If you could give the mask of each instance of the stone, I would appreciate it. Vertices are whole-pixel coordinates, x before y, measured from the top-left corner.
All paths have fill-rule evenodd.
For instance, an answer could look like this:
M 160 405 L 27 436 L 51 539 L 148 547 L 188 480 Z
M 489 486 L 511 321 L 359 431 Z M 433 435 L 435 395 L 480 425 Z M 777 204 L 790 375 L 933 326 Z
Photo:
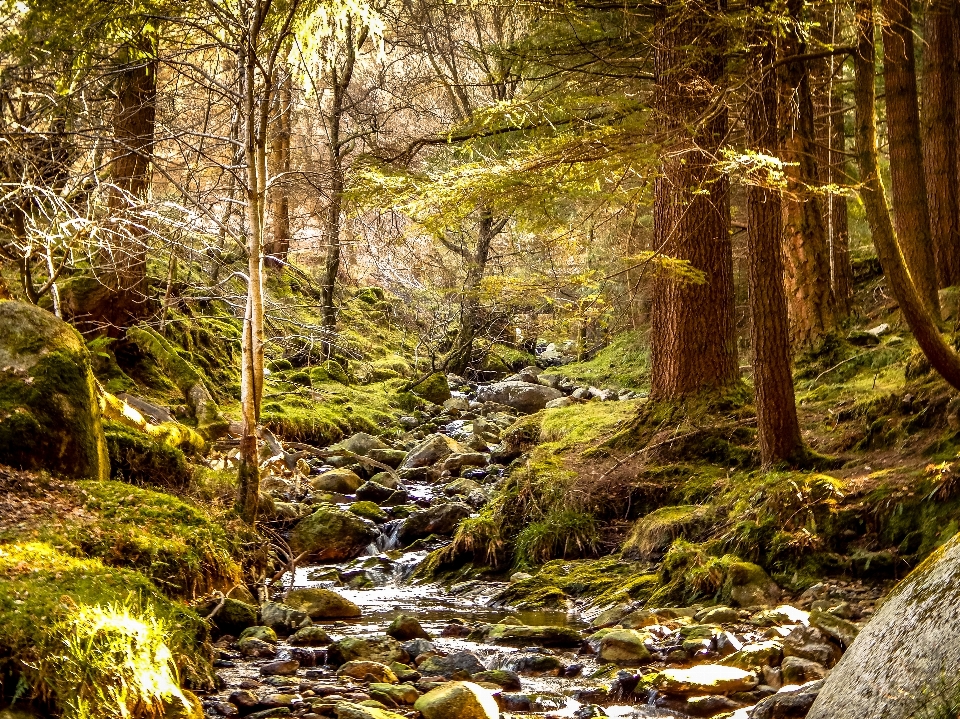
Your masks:
M 230 703 L 244 710 L 250 710 L 257 706 L 259 702 L 259 697 L 252 691 L 248 689 L 240 689 L 230 694 L 227 700 Z
M 420 638 L 425 639 L 430 639 L 430 637 L 422 627 L 417 619 L 408 615 L 400 614 L 394 618 L 385 633 L 390 636 L 402 642 Z
M 426 719 L 498 719 L 500 715 L 498 705 L 489 692 L 471 682 L 449 682 L 426 693 L 417 700 L 414 707 Z
M 409 658 L 400 643 L 391 637 L 364 638 L 360 637 L 347 637 L 332 644 L 328 650 L 328 663 L 334 666 L 338 666 L 349 661 L 373 661 L 388 665 L 394 662 L 406 663 Z
M 236 600 L 248 605 L 255 607 L 259 604 L 255 597 L 245 585 L 241 584 L 233 587 L 226 595 L 228 598 Z
M 685 669 L 667 669 L 644 678 L 645 686 L 666 694 L 685 696 L 694 695 L 725 695 L 743 691 L 749 691 L 758 685 L 758 680 L 753 673 L 733 667 L 715 664 L 704 664 Z
M 838 642 L 842 647 L 847 648 L 852 645 L 859 633 L 859 628 L 853 623 L 839 617 L 829 611 L 812 610 L 809 616 L 810 625 Z
M 361 616 L 361 610 L 355 603 L 328 589 L 309 588 L 290 590 L 285 599 L 285 604 L 306 613 L 312 620 L 354 618 Z
M 346 662 L 339 667 L 337 671 L 337 676 L 341 678 L 346 677 L 353 678 L 359 680 L 366 680 L 370 677 L 369 681 L 392 684 L 396 684 L 398 680 L 396 676 L 389 667 L 380 662 L 363 660 L 355 660 Z
M 546 625 L 542 626 L 512 625 L 497 624 L 491 627 L 486 639 L 487 643 L 502 645 L 523 646 L 536 645 L 546 647 L 578 647 L 582 642 L 582 638 L 579 632 L 568 627 Z
M 470 675 L 484 671 L 484 667 L 475 654 L 467 651 L 453 652 L 447 656 L 428 656 L 418 667 L 419 672 L 424 676 L 443 676 L 450 677 L 458 673 Z
M 371 459 L 394 469 L 398 468 L 408 454 L 403 450 L 385 448 L 383 449 L 375 449 L 370 450 L 367 455 Z
M 645 644 L 650 635 L 631 629 L 613 629 L 605 634 L 599 643 L 599 656 L 602 661 L 615 663 L 626 666 L 638 666 L 649 663 L 652 659 L 651 653 Z
M 445 535 L 451 535 L 459 525 L 461 521 L 469 517 L 472 511 L 468 505 L 456 502 L 437 505 L 411 515 L 403 521 L 398 536 L 400 542 L 405 545 L 418 539 L 425 538 L 432 534 Z
M 620 604 L 601 611 L 591 622 L 590 629 L 594 630 L 611 627 L 620 623 L 622 619 L 630 613 L 632 609 L 631 605 L 627 604 Z
M 661 620 L 659 616 L 655 613 L 647 610 L 641 610 L 629 614 L 620 621 L 620 625 L 624 628 L 631 629 L 640 629 L 659 624 Z
M 533 413 L 544 409 L 549 401 L 563 397 L 563 393 L 559 390 L 537 384 L 515 381 L 502 381 L 479 387 L 477 391 L 477 399 L 482 402 L 493 402 L 510 407 L 522 413 Z
M 309 481 L 312 488 L 318 492 L 333 492 L 350 495 L 356 492 L 359 487 L 363 484 L 363 480 L 354 472 L 345 468 L 329 470 L 322 474 L 311 476 Z
M 810 660 L 829 668 L 835 665 L 841 657 L 841 649 L 828 640 L 824 634 L 814 627 L 800 625 L 791 632 L 783 641 L 783 652 L 785 656 L 792 656 Z
M 425 639 L 413 639 L 402 644 L 403 650 L 408 654 L 410 658 L 415 660 L 419 655 L 434 652 L 436 651 L 436 647 L 432 642 Z
M 470 479 L 460 478 L 444 486 L 443 493 L 447 496 L 469 496 L 471 493 L 481 489 L 481 486 L 476 482 Z
M 489 463 L 490 459 L 489 455 L 481 452 L 476 452 L 462 453 L 451 453 L 443 462 L 442 469 L 449 472 L 454 475 L 458 473 L 465 467 L 484 467 Z
M 341 448 L 358 455 L 369 456 L 370 451 L 376 449 L 387 449 L 386 445 L 378 438 L 364 432 L 359 432 L 333 446 L 333 449 Z
M 413 686 L 409 684 L 370 683 L 369 688 L 372 698 L 375 698 L 377 693 L 381 694 L 387 697 L 397 705 L 413 705 L 420 696 L 420 692 Z
M 410 390 L 414 394 L 433 404 L 441 405 L 447 400 L 451 398 L 452 394 L 445 374 L 438 372 L 429 376 Z
M 263 640 L 255 637 L 244 637 L 238 640 L 238 648 L 242 656 L 253 658 L 274 658 L 277 653 L 275 644 Z
M 517 691 L 521 689 L 522 685 L 520 677 L 516 672 L 502 669 L 479 672 L 472 676 L 473 682 L 482 683 L 494 684 L 505 690 L 510 691 Z
M 397 475 L 393 473 L 383 472 L 379 472 L 371 477 L 369 481 L 375 483 L 392 490 L 402 489 L 401 488 Z M 407 455 L 404 451 L 404 457 Z
M 538 652 L 515 653 L 506 658 L 505 666 L 521 675 L 530 676 L 559 676 L 565 668 L 564 664 L 558 657 Z M 474 680 L 478 681 L 475 675 Z
M 567 407 L 572 405 L 576 402 L 572 398 L 564 396 L 548 401 L 545 406 L 545 409 L 558 409 Z
M 760 669 L 764 666 L 779 666 L 783 657 L 783 649 L 779 642 L 773 641 L 765 641 L 746 644 L 738 651 L 723 659 L 722 664 L 737 667 L 744 670 Z
M 263 676 L 294 676 L 299 668 L 299 663 L 295 660 L 280 660 L 265 664 L 260 667 L 260 674 Z
M 351 504 L 347 510 L 352 513 L 363 518 L 367 519 L 376 523 L 382 523 L 388 520 L 388 515 L 375 503 L 371 501 L 359 501 Z
M 809 621 L 809 613 L 789 605 L 781 605 L 775 608 L 762 611 L 751 618 L 751 623 L 761 626 L 771 626 L 797 624 L 807 624 Z
M 760 701 L 750 715 L 750 719 L 802 719 L 808 716 L 823 685 L 823 681 L 817 681 L 791 691 L 779 692 Z M 859 717 L 875 716 L 871 714 L 866 714 Z
M 332 643 L 332 639 L 322 627 L 316 626 L 309 626 L 300 629 L 287 639 L 287 643 L 293 646 L 324 646 Z
M 458 397 L 452 397 L 444 401 L 442 405 L 445 409 L 449 410 L 453 409 L 458 411 L 465 412 L 470 410 L 470 401 L 465 397 L 456 396 Z
M 735 622 L 739 620 L 739 615 L 737 611 L 729 607 L 719 606 L 707 610 L 697 615 L 696 620 L 704 624 L 723 624 Z
M 247 628 L 257 624 L 257 608 L 235 599 L 227 598 L 211 620 L 213 624 L 215 636 L 227 635 L 238 636 Z M 208 617 L 221 602 L 217 598 L 197 607 L 198 613 Z
M 334 711 L 337 719 L 406 719 L 403 715 L 384 709 L 377 707 L 372 707 L 354 703 L 341 701 L 334 704 Z
M 411 450 L 399 467 L 400 470 L 407 470 L 433 466 L 455 452 L 462 452 L 460 445 L 452 439 L 441 434 L 434 434 L 427 438 Z
M 821 664 L 817 662 L 799 657 L 793 656 L 785 656 L 781 665 L 781 671 L 783 680 L 785 684 L 794 684 L 799 685 L 825 678 L 829 671 Z
M 47 469 L 57 477 L 105 480 L 110 479 L 110 462 L 90 356 L 81 336 L 74 328 L 51 313 L 30 304 L 0 300 L 0 463 L 23 469 Z
M 734 562 L 729 565 L 723 592 L 735 606 L 747 608 L 774 605 L 779 600 L 781 592 L 779 588 L 760 566 L 747 562 Z
M 314 512 L 298 522 L 292 531 L 290 537 L 290 546 L 297 555 L 307 552 L 313 561 L 342 561 L 360 556 L 368 545 L 381 535 L 374 523 L 364 519 L 330 504 L 320 504 Z
M 287 635 L 312 622 L 306 613 L 282 603 L 268 602 L 261 606 L 261 618 L 264 625 L 269 627 L 279 634 Z
M 371 481 L 368 481 L 359 487 L 356 493 L 357 500 L 373 502 L 379 505 L 383 504 L 390 499 L 396 490 L 391 489 L 379 483 Z
M 273 643 L 277 643 L 277 637 L 276 633 L 272 628 L 265 626 L 254 626 L 244 629 L 239 638 L 241 640 L 247 638 L 254 638 L 264 642 Z

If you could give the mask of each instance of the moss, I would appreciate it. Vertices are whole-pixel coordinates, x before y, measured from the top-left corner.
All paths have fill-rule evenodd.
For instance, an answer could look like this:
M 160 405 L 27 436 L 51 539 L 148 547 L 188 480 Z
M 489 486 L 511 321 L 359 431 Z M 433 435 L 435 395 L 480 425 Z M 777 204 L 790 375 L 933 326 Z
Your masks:
M 208 684 L 213 674 L 207 658 L 198 646 L 206 632 L 202 621 L 186 608 L 164 598 L 148 580 L 134 571 L 105 567 L 99 560 L 74 558 L 44 543 L 0 544 L 0 620 L 5 628 L 0 637 L 0 656 L 5 672 L 20 680 L 29 697 L 68 719 L 141 719 L 163 716 L 165 707 L 179 699 L 181 678 L 196 684 Z
M 608 346 L 601 350 L 590 360 L 548 370 L 548 373 L 560 375 L 580 384 L 621 389 L 643 390 L 649 387 L 649 349 L 642 335 L 636 331 L 617 336 Z
M 542 520 L 530 523 L 520 531 L 514 541 L 516 562 L 518 566 L 533 566 L 543 561 L 558 558 L 568 559 L 594 555 L 598 551 L 600 539 L 598 521 L 592 514 L 571 509 L 553 509 L 545 515 Z
M 687 537 L 703 528 L 709 519 L 709 512 L 706 508 L 695 505 L 679 505 L 660 508 L 646 515 L 636 522 L 628 538 L 623 546 L 622 555 L 626 558 L 634 560 L 649 560 L 662 557 L 674 540 L 680 537 Z
M 382 522 L 388 519 L 387 515 L 376 503 L 369 501 L 353 502 L 349 507 L 349 511 L 356 515 L 369 520 L 377 522 Z
M 516 347 L 503 344 L 493 344 L 488 352 L 482 365 L 483 371 L 493 371 L 505 373 L 512 371 L 518 371 L 523 368 L 536 365 L 536 357 L 531 353 Z
M 446 377 L 443 373 L 437 373 L 432 374 L 416 386 L 411 389 L 414 394 L 434 404 L 441 404 L 452 396 Z
M 192 477 L 192 469 L 187 462 L 184 453 L 179 449 L 156 439 L 148 434 L 114 423 L 107 423 L 104 430 L 111 463 L 111 478 L 135 484 L 144 484 L 183 490 L 189 485 Z

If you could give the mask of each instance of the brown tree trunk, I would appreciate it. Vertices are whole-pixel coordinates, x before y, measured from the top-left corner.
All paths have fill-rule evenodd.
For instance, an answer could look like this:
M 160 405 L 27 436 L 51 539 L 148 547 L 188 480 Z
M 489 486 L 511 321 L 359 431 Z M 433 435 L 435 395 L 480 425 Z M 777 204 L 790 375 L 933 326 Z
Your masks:
M 291 168 L 292 96 L 292 76 L 289 69 L 284 69 L 284 76 L 277 93 L 278 109 L 271 143 L 269 164 L 271 174 L 275 179 L 269 191 L 269 226 L 267 230 L 268 241 L 265 247 L 265 263 L 273 269 L 282 269 L 286 261 L 291 239 L 289 208 L 289 175 Z
M 931 237 L 930 216 L 924 177 L 923 153 L 921 143 L 919 109 L 910 0 L 882 0 L 886 21 L 882 26 L 884 54 L 883 73 L 884 77 L 893 204 L 900 246 L 913 281 L 929 312 L 939 318 L 940 314 L 936 265 Z
M 875 115 L 876 94 L 874 81 L 876 60 L 874 35 L 873 0 L 857 0 L 856 7 L 858 41 L 855 59 L 856 150 L 860 174 L 860 194 L 876 249 L 891 290 L 898 302 L 905 318 L 919 345 L 933 367 L 954 387 L 960 389 L 960 358 L 939 331 L 937 321 L 915 285 L 907 266 L 894 228 L 881 179 Z M 891 160 L 904 161 L 903 154 L 891 154 Z M 885 63 L 898 61 L 895 55 L 885 59 Z M 913 228 L 902 224 L 905 232 L 911 232 Z M 910 62 L 901 56 L 899 62 Z
M 747 258 L 755 393 L 761 458 L 765 466 L 795 459 L 802 450 L 802 440 L 797 416 L 792 375 L 786 293 L 783 278 L 781 191 L 758 184 L 747 189 Z M 760 48 L 754 49 L 754 66 L 759 83 L 749 100 L 747 111 L 747 128 L 749 147 L 759 153 L 775 157 L 777 149 L 777 87 L 772 67 L 777 55 L 772 39 L 761 40 Z M 768 2 L 760 0 L 755 5 L 764 9 Z
M 853 308 L 853 273 L 849 245 L 849 224 L 848 201 L 846 195 L 839 193 L 831 193 L 828 198 L 828 215 L 830 242 L 830 261 L 836 313 L 839 320 L 850 316 Z M 843 92 L 835 84 L 831 97 L 831 126 L 829 164 L 829 181 L 831 185 L 844 186 L 850 184 L 847 170 L 845 113 Z
M 946 0 L 934 0 L 926 11 L 924 35 L 923 70 L 923 155 L 930 216 L 930 228 L 940 288 L 960 283 L 960 206 L 958 202 L 958 169 L 958 125 L 957 121 L 958 85 L 960 78 L 955 51 L 960 49 L 956 3 Z
M 705 390 L 722 388 L 736 383 L 738 375 L 734 320 L 734 296 L 728 177 L 718 170 L 713 159 L 727 132 L 727 113 L 713 104 L 723 72 L 723 40 L 711 16 L 725 8 L 720 2 L 699 0 L 695 2 L 671 2 L 661 8 L 656 27 L 655 71 L 657 79 L 655 104 L 661 129 L 670 133 L 669 145 L 662 148 L 662 168 L 655 185 L 654 234 L 657 248 L 666 255 L 685 260 L 705 274 L 705 282 L 694 285 L 662 272 L 656 281 L 651 316 L 651 398 L 668 401 Z
M 813 101 L 808 68 L 804 61 L 784 62 L 780 75 L 780 109 L 781 157 L 787 164 L 786 170 L 788 195 L 783 203 L 785 273 L 792 337 L 795 346 L 806 346 L 827 334 L 835 327 L 836 321 L 830 273 L 830 258 L 822 205 L 818 196 L 809 189 L 822 183 L 818 170 Z M 802 0 L 788 0 L 787 7 L 793 24 L 784 41 L 784 60 L 808 52 L 800 32 Z

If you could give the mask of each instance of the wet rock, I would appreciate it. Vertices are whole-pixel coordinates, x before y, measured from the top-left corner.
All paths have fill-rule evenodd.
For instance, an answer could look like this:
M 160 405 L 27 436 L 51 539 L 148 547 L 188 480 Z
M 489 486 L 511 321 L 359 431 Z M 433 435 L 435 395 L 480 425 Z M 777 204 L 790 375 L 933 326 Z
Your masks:
M 341 469 L 334 469 L 319 475 L 310 476 L 310 484 L 313 489 L 319 492 L 335 492 L 345 494 L 352 494 L 363 484 L 363 480 L 355 473 L 348 469 L 345 468 Z
M 434 434 L 419 444 L 410 451 L 400 466 L 400 470 L 405 470 L 428 467 L 438 463 L 453 453 L 462 451 L 459 445 L 453 440 L 441 434 Z
M 340 447 L 355 454 L 365 456 L 369 456 L 370 451 L 376 449 L 387 449 L 386 445 L 379 439 L 367 433 L 359 432 L 342 441 L 332 448 Z
M 257 611 L 255 607 L 235 599 L 226 598 L 223 602 L 223 606 L 214 614 L 212 620 L 215 636 L 227 635 L 236 636 L 240 634 L 247 628 L 257 624 Z M 197 608 L 198 613 L 204 616 L 209 616 L 222 601 L 214 599 Z
M 248 689 L 240 689 L 230 694 L 227 701 L 240 709 L 241 713 L 249 713 L 259 702 L 259 698 L 256 693 Z
M 265 664 L 260 667 L 260 674 L 263 676 L 294 676 L 299 668 L 299 663 L 295 660 L 280 660 Z
M 275 693 L 268 694 L 261 698 L 257 707 L 259 709 L 265 709 L 281 707 L 292 707 L 293 705 L 302 701 L 302 697 L 298 694 L 290 694 Z
M 439 372 L 431 375 L 418 384 L 409 391 L 433 404 L 442 405 L 446 400 L 450 399 L 452 395 L 447 378 L 444 374 Z
M 498 705 L 489 692 L 471 682 L 449 682 L 420 697 L 413 707 L 421 713 L 424 719 L 497 719 L 500 715 Z
M 400 466 L 400 465 L 407 456 L 407 452 L 401 450 L 385 448 L 376 448 L 368 451 L 367 456 L 371 459 L 394 469 Z
M 505 381 L 479 387 L 477 391 L 477 399 L 482 402 L 493 402 L 510 407 L 524 413 L 532 413 L 544 409 L 549 401 L 563 397 L 563 393 L 559 390 L 537 384 L 515 381 Z
M 354 660 L 343 663 L 337 670 L 337 676 L 341 678 L 347 677 L 359 680 L 391 684 L 396 684 L 399 680 L 389 667 L 380 662 L 365 660 Z
M 246 637 L 240 639 L 237 644 L 242 656 L 253 658 L 274 658 L 277 654 L 275 644 L 253 637 Z
M 408 615 L 401 614 L 394 618 L 385 633 L 399 641 L 403 642 L 415 639 L 429 639 L 430 637 L 422 627 L 417 619 Z
M 766 698 L 759 702 L 750 715 L 750 719 L 801 719 L 808 716 L 823 686 L 823 682 L 818 681 L 791 691 L 781 692 Z M 860 715 L 845 715 L 862 717 L 875 716 L 871 714 L 862 714 Z
M 349 702 L 337 702 L 334 706 L 335 715 L 337 719 L 406 719 L 403 715 L 384 709 L 376 707 L 371 707 Z
M 758 669 L 764 666 L 779 666 L 783 657 L 783 650 L 780 642 L 770 641 L 750 643 L 745 645 L 738 651 L 724 659 L 722 663 L 726 665 L 737 667 L 744 670 Z
M 645 644 L 650 635 L 631 629 L 613 629 L 606 633 L 599 642 L 599 656 L 601 660 L 627 666 L 638 666 L 648 663 L 652 660 L 652 654 Z
M 371 698 L 381 702 L 383 700 L 378 697 L 378 694 L 387 698 L 395 704 L 399 706 L 408 705 L 413 705 L 421 694 L 412 685 L 406 684 L 398 684 L 398 685 L 379 683 L 371 683 L 369 687 Z
M 367 519 L 376 523 L 382 523 L 388 520 L 388 516 L 375 502 L 369 501 L 359 501 L 351 504 L 348 511 L 362 518 Z
M 620 626 L 629 629 L 641 629 L 655 625 L 660 623 L 661 619 L 656 613 L 645 610 L 641 610 L 629 614 L 620 621 Z
M 508 691 L 516 691 L 522 688 L 520 676 L 516 672 L 502 669 L 495 669 L 476 673 L 472 676 L 472 680 L 478 683 L 483 683 L 494 684 Z
M 556 656 L 540 653 L 520 653 L 508 656 L 504 664 L 511 670 L 525 676 L 559 676 L 565 668 L 564 663 Z
M 734 667 L 714 664 L 703 664 L 686 669 L 669 669 L 644 677 L 642 682 L 645 687 L 665 694 L 685 696 L 692 695 L 723 695 L 750 690 L 757 686 L 758 680 L 754 674 Z
M 620 604 L 603 611 L 592 620 L 590 627 L 593 630 L 611 627 L 620 623 L 622 619 L 628 615 L 632 610 L 631 604 Z
M 822 665 L 814 661 L 794 656 L 786 656 L 781 665 L 781 671 L 784 683 L 801 685 L 812 681 L 816 681 L 825 678 L 829 671 Z
M 486 640 L 489 643 L 504 645 L 521 646 L 537 645 L 547 647 L 576 647 L 581 644 L 582 638 L 579 632 L 568 627 L 552 626 L 507 625 L 499 624 L 491 627 Z
M 471 479 L 460 478 L 443 487 L 443 493 L 448 496 L 468 496 L 472 493 L 481 489 L 480 485 Z
M 452 475 L 456 475 L 465 467 L 484 467 L 489 464 L 490 458 L 488 454 L 476 452 L 470 453 L 455 453 L 448 456 L 444 461 L 442 467 L 443 471 L 449 471 Z
M 700 612 L 694 619 L 703 624 L 725 624 L 735 622 L 739 620 L 739 614 L 736 610 L 729 607 L 721 606 L 717 606 Z
M 312 559 L 319 561 L 340 561 L 354 558 L 360 555 L 368 545 L 378 537 L 380 533 L 375 524 L 356 515 L 329 504 L 320 504 L 312 514 L 300 520 L 291 532 L 290 544 L 296 555 L 307 551 Z
M 471 513 L 471 508 L 465 504 L 452 502 L 435 506 L 413 514 L 405 519 L 398 535 L 400 542 L 405 545 L 417 539 L 425 538 L 432 534 L 449 535 L 455 531 L 460 522 L 468 517 Z
M 748 608 L 774 605 L 779 600 L 781 593 L 779 588 L 760 566 L 746 562 L 735 562 L 729 566 L 724 590 L 736 606 Z
M 835 665 L 841 657 L 841 650 L 826 638 L 824 634 L 814 627 L 799 626 L 791 632 L 789 636 L 783 641 L 783 653 L 787 656 L 797 657 L 815 662 L 829 668 Z
M 839 617 L 828 611 L 819 611 L 815 610 L 810 612 L 809 619 L 810 625 L 838 642 L 845 648 L 851 646 L 859 633 L 859 628 L 854 624 Z
M 373 502 L 379 504 L 383 504 L 394 494 L 395 490 L 378 483 L 371 481 L 367 481 L 358 488 L 356 492 L 357 500 Z
M 424 676 L 443 676 L 452 677 L 456 674 L 471 676 L 476 673 L 483 672 L 485 668 L 474 653 L 465 651 L 451 653 L 446 657 L 436 656 L 430 656 L 423 662 L 418 665 L 419 672 Z
M 402 644 L 403 650 L 408 654 L 411 659 L 415 659 L 422 654 L 435 652 L 436 648 L 434 644 L 426 639 L 413 639 Z
M 770 627 L 779 625 L 800 624 L 807 624 L 809 620 L 809 613 L 789 605 L 781 605 L 775 608 L 761 611 L 752 617 L 750 621 L 756 625 Z
M 657 707 L 679 712 L 685 715 L 693 717 L 709 717 L 726 712 L 732 712 L 743 705 L 725 696 L 710 695 L 706 696 L 692 697 L 684 700 L 664 699 L 656 702 Z
M 399 642 L 391 637 L 366 638 L 356 637 L 347 637 L 332 644 L 328 650 L 328 663 L 335 666 L 339 666 L 349 661 L 373 661 L 388 665 L 394 662 L 406 663 L 409 658 Z
M 261 606 L 261 618 L 264 625 L 269 627 L 279 634 L 287 635 L 304 626 L 309 625 L 311 621 L 306 613 L 302 611 L 281 603 L 268 602 Z
M 419 681 L 422 675 L 419 672 L 408 665 L 397 662 L 392 662 L 389 666 L 401 683 L 409 683 Z
M 273 643 L 277 643 L 277 637 L 276 633 L 272 628 L 265 626 L 253 626 L 246 629 L 241 633 L 239 639 L 242 640 L 246 638 L 254 638 L 264 642 Z

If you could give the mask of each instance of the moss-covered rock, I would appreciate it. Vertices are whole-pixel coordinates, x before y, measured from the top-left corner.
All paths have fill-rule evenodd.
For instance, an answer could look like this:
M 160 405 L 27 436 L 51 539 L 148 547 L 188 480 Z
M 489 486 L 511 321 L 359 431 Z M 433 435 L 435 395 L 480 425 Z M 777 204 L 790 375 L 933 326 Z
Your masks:
M 434 404 L 441 404 L 452 396 L 446 377 L 443 373 L 438 372 L 431 375 L 418 385 L 411 390 L 414 394 Z
M 103 479 L 109 478 L 109 460 L 88 352 L 79 334 L 71 327 L 50 313 L 35 306 L 4 300 L 0 305 L 0 462 L 24 469 L 44 468 L 65 477 Z
M 107 422 L 104 427 L 105 437 L 110 458 L 111 478 L 136 484 L 144 484 L 183 490 L 189 485 L 193 472 L 181 450 L 156 439 L 148 434 L 113 422 Z
M 320 504 L 314 513 L 300 520 L 291 533 L 290 542 L 292 548 L 298 554 L 309 551 L 312 558 L 319 561 L 335 561 L 355 558 L 373 541 L 380 535 L 373 523 L 330 504 Z
M 329 619 L 355 618 L 361 616 L 361 610 L 355 603 L 328 589 L 307 588 L 290 591 L 286 597 L 285 604 L 306 613 L 312 620 Z

